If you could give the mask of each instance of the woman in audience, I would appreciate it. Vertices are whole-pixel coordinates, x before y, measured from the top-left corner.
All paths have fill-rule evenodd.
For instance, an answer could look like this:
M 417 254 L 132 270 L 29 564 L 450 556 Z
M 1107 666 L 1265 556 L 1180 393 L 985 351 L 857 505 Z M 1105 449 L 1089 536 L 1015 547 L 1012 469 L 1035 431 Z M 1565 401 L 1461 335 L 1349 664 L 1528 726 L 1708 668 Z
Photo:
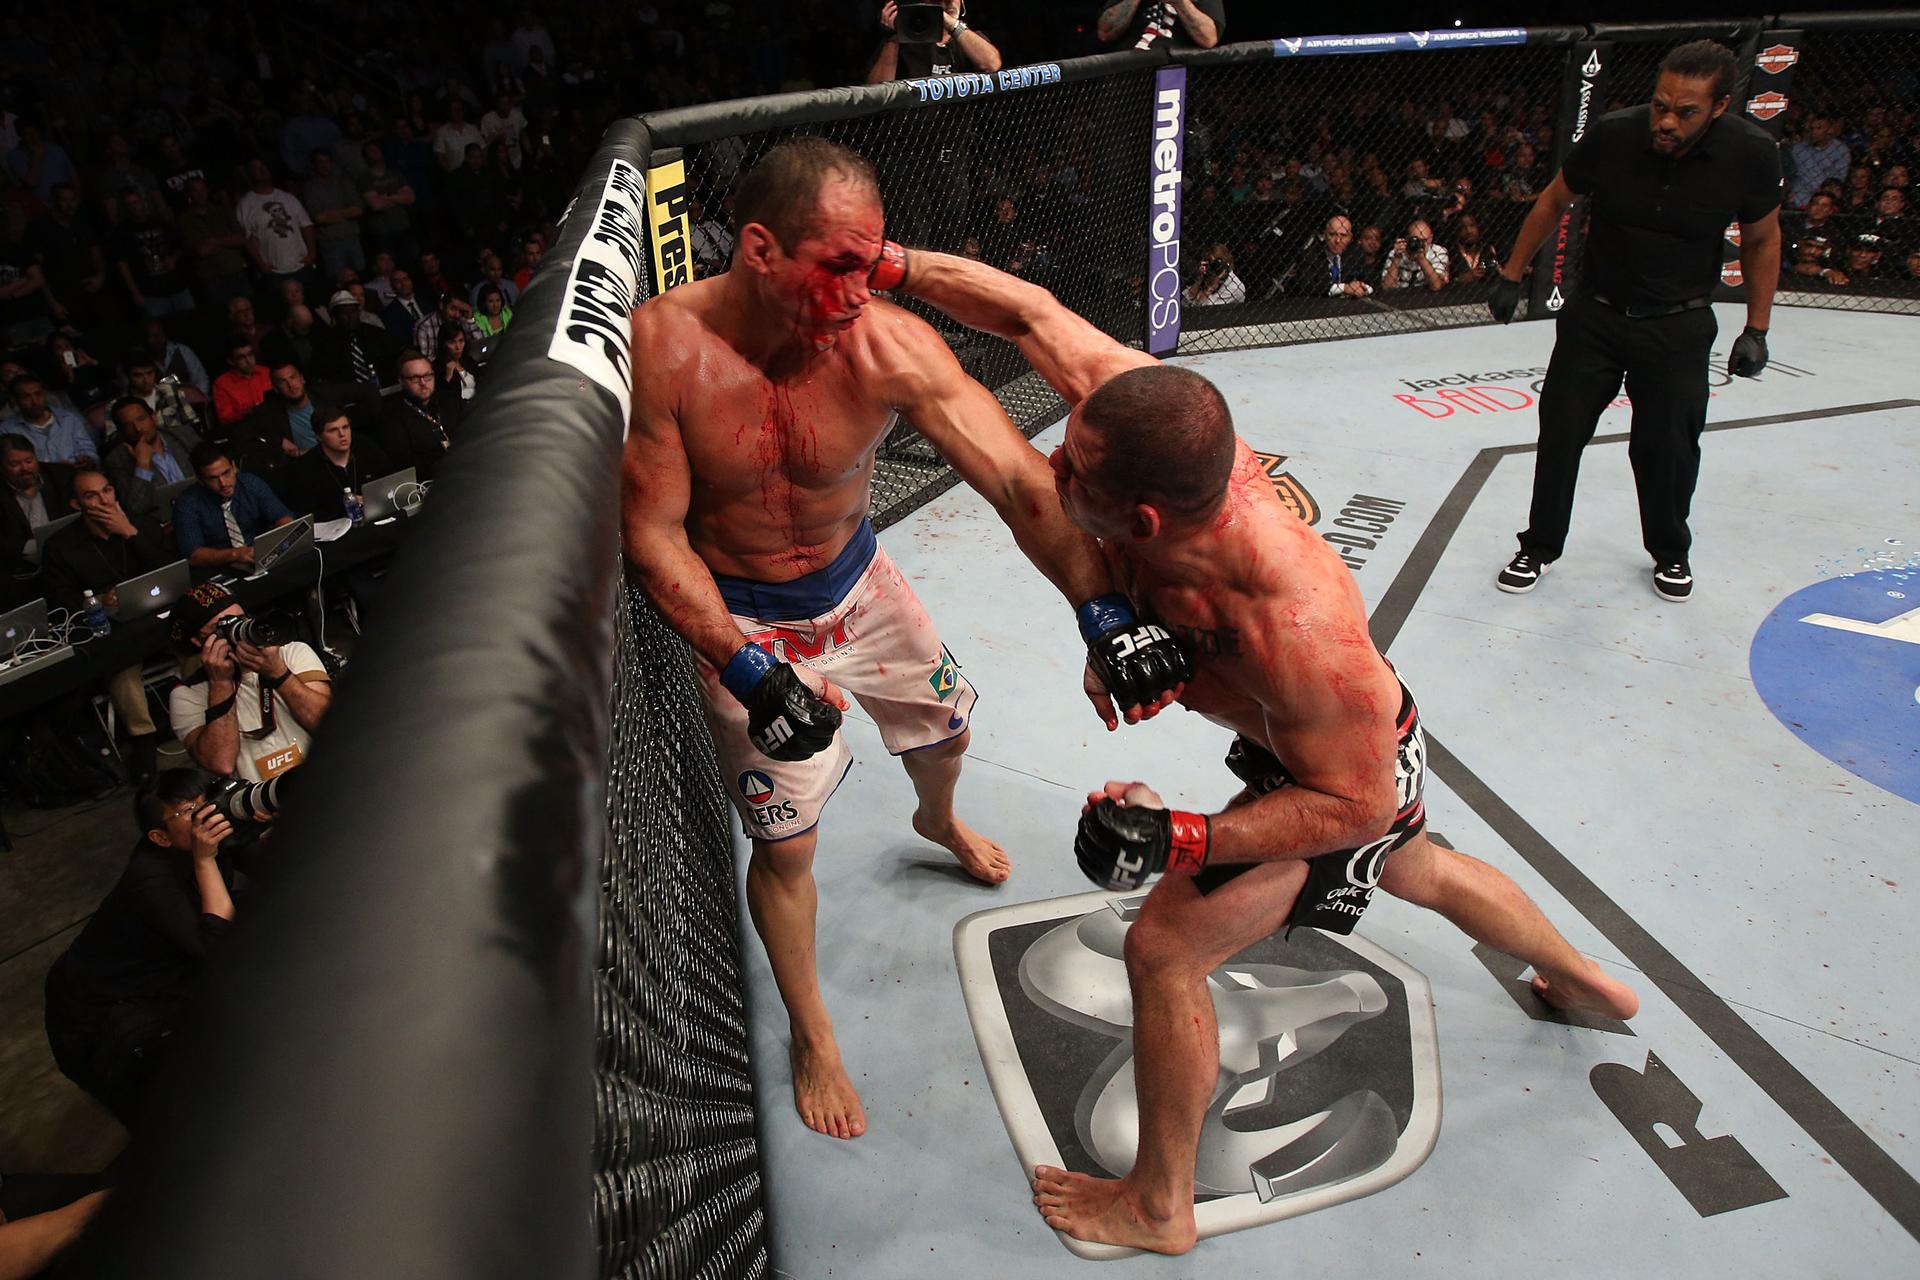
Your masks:
M 507 306 L 504 294 L 497 285 L 488 284 L 481 291 L 478 299 L 479 305 L 472 321 L 482 335 L 491 338 L 503 334 L 512 320 L 513 312 L 511 307 Z
M 456 398 L 463 401 L 471 400 L 477 389 L 477 379 L 474 368 L 467 358 L 468 336 L 463 326 L 448 325 L 441 328 L 437 349 L 433 356 L 438 382 L 436 398 L 444 400 Z

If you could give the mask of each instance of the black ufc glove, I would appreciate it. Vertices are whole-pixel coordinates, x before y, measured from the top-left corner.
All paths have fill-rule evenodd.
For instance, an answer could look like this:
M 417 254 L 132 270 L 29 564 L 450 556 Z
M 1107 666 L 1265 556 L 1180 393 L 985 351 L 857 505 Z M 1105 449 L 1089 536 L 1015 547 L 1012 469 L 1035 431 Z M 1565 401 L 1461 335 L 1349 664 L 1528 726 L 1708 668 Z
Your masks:
M 1514 316 L 1520 300 L 1521 284 L 1498 275 L 1491 284 L 1486 299 L 1488 308 L 1494 319 L 1503 324 L 1510 323 Z
M 1769 356 L 1766 340 L 1766 331 L 1747 326 L 1733 344 L 1727 366 L 1730 375 L 1749 378 L 1756 377 L 1768 364 Z
M 766 651 L 751 643 L 743 645 L 720 673 L 722 682 L 748 710 L 748 737 L 753 746 L 766 756 L 781 761 L 804 761 L 830 745 L 841 723 L 841 711 L 818 695 L 798 678 L 791 664 L 777 662 Z
M 1209 818 L 1196 813 L 1139 806 L 1123 806 L 1106 797 L 1082 815 L 1074 844 L 1079 865 L 1091 881 L 1109 890 L 1133 890 L 1161 870 L 1189 874 L 1199 871 L 1206 862 L 1209 845 Z
M 1077 615 L 1082 636 L 1087 642 L 1090 665 L 1120 708 L 1149 705 L 1168 692 L 1192 678 L 1192 663 L 1184 648 L 1160 626 L 1140 621 L 1126 597 L 1116 593 L 1097 597 L 1080 606 Z

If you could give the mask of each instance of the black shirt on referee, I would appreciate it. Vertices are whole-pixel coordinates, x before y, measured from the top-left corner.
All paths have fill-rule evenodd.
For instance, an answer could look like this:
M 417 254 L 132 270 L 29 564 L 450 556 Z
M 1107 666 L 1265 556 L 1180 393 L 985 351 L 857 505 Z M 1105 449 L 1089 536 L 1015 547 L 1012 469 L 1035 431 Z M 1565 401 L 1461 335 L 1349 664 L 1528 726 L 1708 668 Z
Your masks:
M 1727 110 L 1740 67 L 1730 50 L 1707 40 L 1673 49 L 1663 63 L 1650 104 L 1610 113 L 1592 122 L 1526 220 L 1502 279 L 1488 295 L 1496 318 L 1511 318 L 1521 272 L 1578 196 L 1587 196 L 1588 235 L 1576 285 L 1558 314 L 1556 342 L 1540 398 L 1540 434 L 1529 527 L 1519 535 L 1520 551 L 1498 577 L 1498 586 L 1511 593 L 1529 592 L 1565 548 L 1580 461 L 1601 414 L 1624 388 L 1633 405 L 1629 457 L 1638 494 L 1643 544 L 1655 563 L 1651 586 L 1664 599 L 1683 602 L 1692 592 L 1690 514 L 1708 400 L 1708 363 L 1718 327 L 1709 301 L 1721 277 L 1722 245 L 1730 224 L 1739 223 L 1742 273 L 1748 287 L 1746 328 L 1731 349 L 1729 373 L 1756 377 L 1767 361 L 1765 335 L 1779 269 L 1780 170 L 1777 146 L 1763 130 Z

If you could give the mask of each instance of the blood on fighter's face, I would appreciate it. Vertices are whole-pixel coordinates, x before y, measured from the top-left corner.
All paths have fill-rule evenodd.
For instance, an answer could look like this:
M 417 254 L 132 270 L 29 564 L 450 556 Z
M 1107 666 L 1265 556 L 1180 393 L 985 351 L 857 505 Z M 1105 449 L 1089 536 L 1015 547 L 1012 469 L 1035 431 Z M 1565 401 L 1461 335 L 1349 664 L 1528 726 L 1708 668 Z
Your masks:
M 852 328 L 872 298 L 866 282 L 883 244 L 884 220 L 878 196 L 868 185 L 849 180 L 828 181 L 819 192 L 814 222 L 806 236 L 789 252 L 780 254 L 782 261 L 770 281 L 783 308 L 793 315 L 796 329 L 818 349 L 830 347 L 838 334 Z

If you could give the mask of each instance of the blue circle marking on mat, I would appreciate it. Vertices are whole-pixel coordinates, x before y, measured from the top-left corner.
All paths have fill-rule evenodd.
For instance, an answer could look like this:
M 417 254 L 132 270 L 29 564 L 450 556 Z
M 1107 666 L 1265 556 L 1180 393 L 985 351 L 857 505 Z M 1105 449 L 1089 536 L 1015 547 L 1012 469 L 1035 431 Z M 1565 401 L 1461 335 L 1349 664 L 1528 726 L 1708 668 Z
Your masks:
M 1750 650 L 1750 671 L 1757 690 L 1768 708 L 1807 745 L 1850 772 L 1920 805 L 1920 594 L 1909 571 L 1875 571 L 1816 583 L 1789 596 L 1759 625 Z

